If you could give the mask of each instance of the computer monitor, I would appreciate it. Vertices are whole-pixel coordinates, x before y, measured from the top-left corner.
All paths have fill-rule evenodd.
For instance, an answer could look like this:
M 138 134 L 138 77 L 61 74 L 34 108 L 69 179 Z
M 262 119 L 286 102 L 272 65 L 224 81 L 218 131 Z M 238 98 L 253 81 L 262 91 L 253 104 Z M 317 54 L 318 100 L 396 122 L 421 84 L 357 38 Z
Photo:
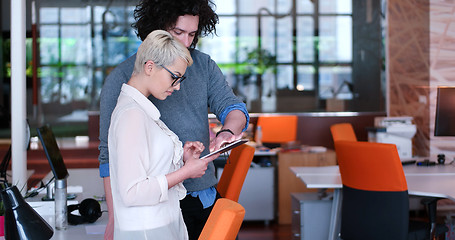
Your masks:
M 436 114 L 435 117 L 435 127 L 434 136 L 455 136 L 455 87 L 438 87 L 437 92 Z
M 36 129 L 42 144 L 45 153 L 50 165 L 55 178 L 59 180 L 67 178 L 69 175 L 67 169 L 65 165 L 58 146 L 54 134 L 48 125 Z

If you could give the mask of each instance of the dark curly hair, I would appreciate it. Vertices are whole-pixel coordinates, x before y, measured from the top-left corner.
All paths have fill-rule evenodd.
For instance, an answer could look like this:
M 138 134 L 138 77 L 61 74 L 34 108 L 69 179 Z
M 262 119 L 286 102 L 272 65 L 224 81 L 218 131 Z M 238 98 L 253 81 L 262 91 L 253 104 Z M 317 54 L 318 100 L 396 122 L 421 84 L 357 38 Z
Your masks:
M 155 30 L 168 30 L 173 28 L 177 21 L 178 17 L 185 15 L 199 16 L 199 22 L 197 34 L 196 34 L 190 47 L 194 48 L 198 41 L 199 36 L 206 36 L 210 34 L 216 34 L 215 26 L 218 22 L 218 16 L 212 8 L 216 5 L 210 0 L 142 0 L 136 7 L 134 11 L 134 17 L 136 22 L 131 25 L 136 31 L 137 36 L 143 41 L 149 33 Z

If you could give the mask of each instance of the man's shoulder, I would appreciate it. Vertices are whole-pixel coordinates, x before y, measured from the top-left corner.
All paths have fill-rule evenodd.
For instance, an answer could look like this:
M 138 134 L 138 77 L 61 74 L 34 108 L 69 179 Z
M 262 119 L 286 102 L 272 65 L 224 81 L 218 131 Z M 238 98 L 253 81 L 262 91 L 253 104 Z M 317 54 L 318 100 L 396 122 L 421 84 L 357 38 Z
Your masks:
M 121 87 L 123 83 L 127 83 L 132 73 L 136 56 L 136 54 L 134 54 L 118 65 L 111 71 L 109 73 L 107 76 L 103 85 L 102 92 L 109 93 L 107 94 L 111 95 L 113 91 L 117 93 L 117 95 L 113 95 L 109 97 L 113 97 L 117 96 L 120 91 Z
M 198 59 L 200 60 L 205 59 L 210 59 L 210 56 L 208 54 L 204 53 L 199 50 L 195 49 L 191 49 L 190 52 L 193 59 L 193 60 Z
M 199 50 L 195 49 L 191 49 L 190 52 L 193 59 L 193 65 L 188 68 L 190 73 L 191 71 L 196 72 L 199 74 L 202 72 L 210 72 L 214 69 L 218 67 L 217 65 L 208 54 L 204 53 Z
M 118 74 L 119 72 L 130 73 L 127 75 L 131 74 L 134 67 L 134 65 L 136 57 L 136 53 L 135 53 L 119 64 L 113 69 L 110 75 L 113 73 L 114 73 Z

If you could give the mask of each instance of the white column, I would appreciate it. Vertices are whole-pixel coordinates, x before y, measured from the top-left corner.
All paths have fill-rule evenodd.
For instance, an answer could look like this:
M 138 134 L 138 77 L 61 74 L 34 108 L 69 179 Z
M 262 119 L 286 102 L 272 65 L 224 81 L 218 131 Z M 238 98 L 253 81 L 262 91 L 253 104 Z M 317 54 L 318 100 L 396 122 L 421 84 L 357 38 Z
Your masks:
M 12 156 L 11 154 L 12 172 L 12 184 L 17 186 L 17 187 L 23 194 L 27 189 L 26 183 L 27 177 L 27 172 L 26 131 L 26 55 L 25 40 L 26 0 L 11 0 L 11 126 Z

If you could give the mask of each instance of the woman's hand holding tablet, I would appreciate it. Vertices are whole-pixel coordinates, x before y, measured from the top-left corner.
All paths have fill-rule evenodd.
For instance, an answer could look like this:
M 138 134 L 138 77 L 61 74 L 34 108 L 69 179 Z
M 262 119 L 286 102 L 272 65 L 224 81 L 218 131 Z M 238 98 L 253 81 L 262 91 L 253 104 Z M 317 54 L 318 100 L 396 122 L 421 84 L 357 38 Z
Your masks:
M 247 142 L 249 141 L 245 139 L 240 139 L 233 142 L 229 143 L 228 143 L 219 149 L 208 154 L 204 156 L 200 157 L 200 159 L 203 159 L 211 156 L 215 154 L 222 153 L 226 152 L 230 150 Z

